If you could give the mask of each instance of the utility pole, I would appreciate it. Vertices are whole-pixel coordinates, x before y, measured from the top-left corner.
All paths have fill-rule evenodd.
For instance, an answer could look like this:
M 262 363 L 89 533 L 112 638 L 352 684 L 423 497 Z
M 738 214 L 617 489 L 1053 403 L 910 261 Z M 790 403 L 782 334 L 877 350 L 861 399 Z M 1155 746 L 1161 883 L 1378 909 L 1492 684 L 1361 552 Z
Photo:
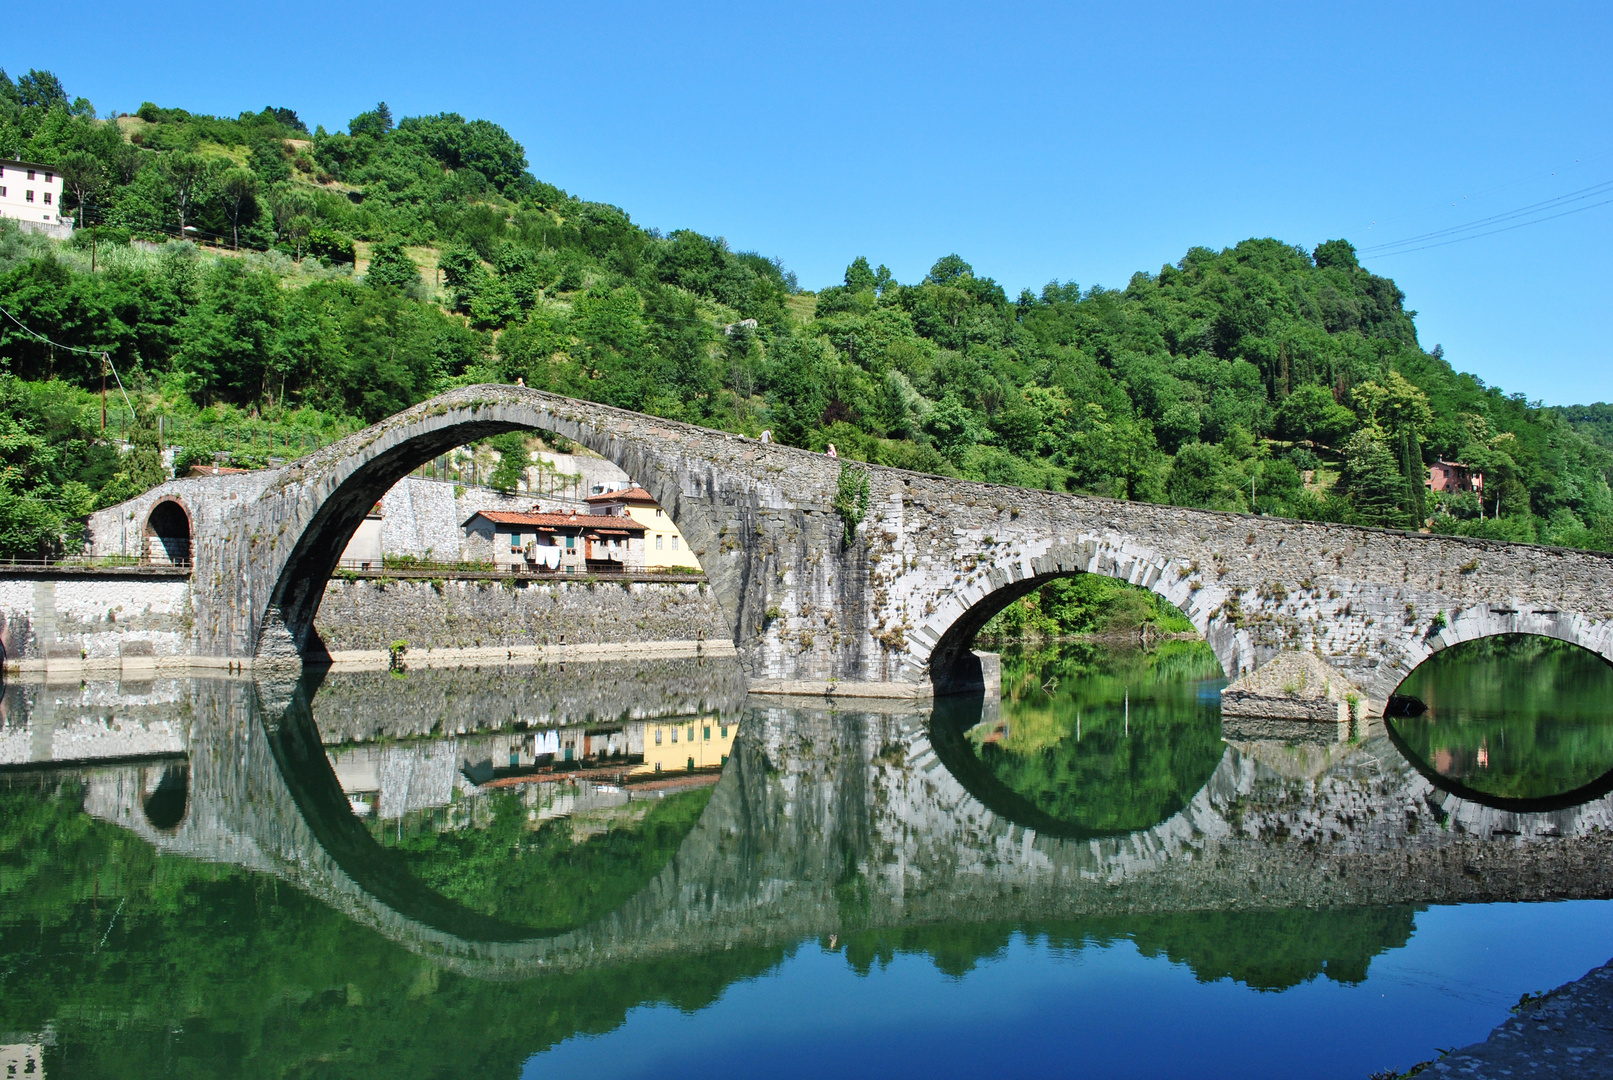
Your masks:
M 106 397 L 106 382 L 107 360 L 106 354 L 103 353 L 101 359 L 101 428 L 104 435 L 107 424 Z

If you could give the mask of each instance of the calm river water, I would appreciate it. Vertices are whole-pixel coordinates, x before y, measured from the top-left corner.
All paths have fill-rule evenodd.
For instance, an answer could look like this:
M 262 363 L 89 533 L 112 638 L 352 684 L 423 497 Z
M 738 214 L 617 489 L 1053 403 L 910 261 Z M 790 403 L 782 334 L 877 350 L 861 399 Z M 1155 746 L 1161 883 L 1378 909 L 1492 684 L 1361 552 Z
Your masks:
M 1220 722 L 1216 660 L 1197 642 L 1129 653 L 1081 643 L 1005 654 L 1002 700 L 946 699 L 934 707 L 747 698 L 738 670 L 698 660 L 501 669 L 334 673 L 301 678 L 8 685 L 0 702 L 0 1066 L 51 1077 L 972 1076 L 1013 1072 L 1102 1077 L 1350 1077 L 1410 1065 L 1485 1036 L 1522 996 L 1577 978 L 1613 954 L 1613 667 L 1543 639 L 1492 639 L 1439 653 L 1403 686 L 1427 711 L 1304 742 L 1276 742 Z

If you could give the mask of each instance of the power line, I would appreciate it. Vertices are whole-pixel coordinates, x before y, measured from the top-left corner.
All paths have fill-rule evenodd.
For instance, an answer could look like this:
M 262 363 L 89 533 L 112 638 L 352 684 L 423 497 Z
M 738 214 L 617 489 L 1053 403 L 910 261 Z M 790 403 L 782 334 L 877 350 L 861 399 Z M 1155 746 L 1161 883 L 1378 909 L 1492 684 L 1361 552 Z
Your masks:
M 1523 207 L 1475 220 L 1471 222 L 1360 249 L 1362 253 L 1378 253 L 1466 232 L 1494 224 L 1606 194 L 1613 189 L 1613 179 Z
M 2 313 L 27 334 L 53 348 L 58 348 L 71 352 L 89 355 L 99 355 L 102 360 L 112 371 L 120 392 L 125 399 L 126 404 L 132 416 L 134 412 L 131 402 L 107 351 L 70 346 L 56 342 L 35 331 L 22 322 L 6 308 L 0 305 L 0 313 Z
M 1492 235 L 1575 214 L 1613 203 L 1613 198 L 1604 201 L 1519 223 L 1487 231 L 1395 251 L 1378 253 L 1374 257 L 1380 258 L 1426 250 Z

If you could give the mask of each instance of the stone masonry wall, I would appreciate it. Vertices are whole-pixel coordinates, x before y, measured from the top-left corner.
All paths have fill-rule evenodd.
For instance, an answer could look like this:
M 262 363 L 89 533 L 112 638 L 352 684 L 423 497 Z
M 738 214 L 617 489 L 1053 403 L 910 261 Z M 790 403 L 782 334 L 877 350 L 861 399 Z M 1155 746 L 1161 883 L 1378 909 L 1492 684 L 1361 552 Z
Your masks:
M 326 744 L 506 730 L 515 722 L 545 726 L 718 712 L 730 716 L 743 707 L 747 690 L 746 677 L 733 657 L 719 659 L 637 660 L 477 668 L 410 669 L 401 678 L 387 671 L 331 673 L 324 678 L 314 697 L 312 709 L 321 737 Z
M 184 577 L 166 577 L 143 580 L 124 577 L 84 577 L 0 577 L 0 640 L 7 662 L 21 664 L 57 656 L 114 661 L 126 653 L 160 657 L 190 653 L 190 581 Z
M 411 649 L 464 649 L 497 647 L 590 643 L 631 643 L 728 639 L 729 631 L 710 591 L 701 584 L 626 582 L 540 582 L 481 580 L 454 580 L 332 579 L 327 586 L 315 625 L 329 651 L 387 650 L 393 641 L 407 641 Z

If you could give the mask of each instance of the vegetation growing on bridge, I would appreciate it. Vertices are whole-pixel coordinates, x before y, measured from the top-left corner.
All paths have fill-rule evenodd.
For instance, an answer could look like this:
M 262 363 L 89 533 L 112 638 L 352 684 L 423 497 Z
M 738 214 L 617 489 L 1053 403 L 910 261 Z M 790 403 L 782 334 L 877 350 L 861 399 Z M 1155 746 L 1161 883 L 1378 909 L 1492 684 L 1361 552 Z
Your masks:
M 1455 371 L 1437 346 L 1425 352 L 1395 282 L 1366 271 L 1343 239 L 1308 250 L 1261 238 L 1218 252 L 1201 247 L 1116 289 L 1059 281 L 1012 296 L 957 255 L 941 257 L 920 282 L 905 283 L 859 256 L 839 284 L 806 294 L 779 262 L 690 231 L 642 228 L 621 209 L 580 199 L 532 177 L 524 150 L 498 125 L 449 113 L 395 120 L 384 105 L 353 118 L 345 132 L 311 131 L 286 107 L 218 119 L 154 105 L 105 121 L 45 72 L 18 79 L 0 78 L 0 153 L 54 165 L 68 181 L 67 207 L 89 224 L 67 245 L 0 227 L 0 303 L 36 332 L 89 353 L 53 348 L 0 319 L 0 365 L 51 403 L 0 413 L 0 499 L 15 524 L 0 536 L 0 555 L 56 546 L 64 520 L 152 481 L 151 468 L 107 452 L 99 433 L 99 350 L 107 350 L 142 408 L 139 432 L 185 446 L 187 458 L 225 453 L 246 465 L 295 454 L 455 384 L 522 379 L 530 386 L 822 450 L 830 441 L 847 457 L 997 482 L 1201 506 L 1613 549 L 1613 456 L 1606 409 L 1550 410 Z M 1483 469 L 1486 495 L 1427 496 L 1424 465 L 1438 455 Z M 130 248 L 129 239 L 171 242 L 153 250 Z

